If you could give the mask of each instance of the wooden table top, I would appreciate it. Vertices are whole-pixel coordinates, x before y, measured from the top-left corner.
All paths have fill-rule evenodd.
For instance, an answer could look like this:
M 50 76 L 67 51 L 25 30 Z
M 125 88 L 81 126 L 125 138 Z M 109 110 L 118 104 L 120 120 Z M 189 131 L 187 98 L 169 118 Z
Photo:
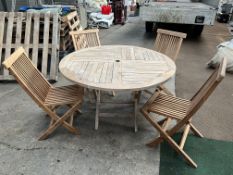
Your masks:
M 84 87 L 92 89 L 101 90 L 105 90 L 109 91 L 112 90 L 116 91 L 121 90 L 142 90 L 148 88 L 152 86 L 158 85 L 166 81 L 174 75 L 176 70 L 176 66 L 174 62 L 168 57 L 162 54 L 152 50 L 140 47 L 125 45 L 107 45 L 105 46 L 95 47 L 83 49 L 72 53 L 64 57 L 59 64 L 59 68 L 62 74 L 68 79 Z

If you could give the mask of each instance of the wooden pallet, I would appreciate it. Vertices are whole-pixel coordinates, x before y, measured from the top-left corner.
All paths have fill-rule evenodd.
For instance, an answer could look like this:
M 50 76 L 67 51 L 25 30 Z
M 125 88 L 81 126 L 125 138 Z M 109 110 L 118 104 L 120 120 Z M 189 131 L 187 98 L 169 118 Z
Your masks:
M 68 25 L 71 31 L 83 30 L 82 29 L 82 28 L 80 24 L 80 21 L 77 11 L 76 11 L 69 13 L 65 18 L 65 22 L 69 24 Z
M 0 80 L 12 80 L 13 78 L 6 69 L 3 69 L 2 63 L 5 59 L 9 57 L 11 53 L 21 46 L 26 50 L 26 52 L 40 71 L 50 80 L 57 80 L 58 64 L 59 58 L 58 53 L 60 38 L 60 25 L 59 14 L 51 13 L 33 13 L 11 12 L 0 12 L 0 56 L 1 62 L 0 71 Z

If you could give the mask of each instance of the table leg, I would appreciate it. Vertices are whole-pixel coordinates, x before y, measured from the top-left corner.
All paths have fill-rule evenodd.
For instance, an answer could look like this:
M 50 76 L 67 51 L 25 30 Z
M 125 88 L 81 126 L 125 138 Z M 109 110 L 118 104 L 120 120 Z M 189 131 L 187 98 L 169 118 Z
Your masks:
M 99 129 L 98 128 L 99 122 L 99 115 L 100 101 L 100 90 L 96 90 L 97 99 L 96 102 L 96 108 L 95 123 L 95 130 Z
M 136 91 L 134 94 L 134 129 L 136 133 L 138 131 L 137 120 L 138 108 L 138 104 L 140 100 L 141 92 L 142 91 Z

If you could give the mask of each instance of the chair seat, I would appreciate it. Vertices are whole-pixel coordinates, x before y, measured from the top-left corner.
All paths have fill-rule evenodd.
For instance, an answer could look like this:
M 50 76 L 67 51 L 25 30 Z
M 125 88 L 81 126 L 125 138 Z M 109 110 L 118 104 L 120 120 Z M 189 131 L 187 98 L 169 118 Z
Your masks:
M 160 93 L 156 99 L 155 98 L 154 102 L 149 105 L 148 112 L 154 112 L 165 116 L 174 118 L 181 119 L 185 117 L 190 107 L 191 103 L 191 101 L 185 99 L 179 98 L 174 96 L 161 93 Z
M 58 105 L 71 104 L 77 102 L 77 100 L 82 100 L 83 98 L 84 93 L 84 89 L 81 87 L 77 85 L 68 85 L 70 86 L 55 87 L 50 89 L 48 93 L 44 102 L 44 105 L 48 106 L 53 105 Z

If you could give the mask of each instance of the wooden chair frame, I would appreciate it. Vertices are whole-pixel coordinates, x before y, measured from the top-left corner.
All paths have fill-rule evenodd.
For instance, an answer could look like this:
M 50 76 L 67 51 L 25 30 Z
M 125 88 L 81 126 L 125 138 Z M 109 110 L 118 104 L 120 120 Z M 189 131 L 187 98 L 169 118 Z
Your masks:
M 156 40 L 155 41 L 154 48 L 155 50 L 168 56 L 175 61 L 176 60 L 180 50 L 183 40 L 184 39 L 187 37 L 187 34 L 181 32 L 169 31 L 171 30 L 158 29 L 157 32 Z
M 178 55 L 183 41 L 187 36 L 188 35 L 184 33 L 167 30 L 162 29 L 158 29 L 157 32 L 157 34 L 154 46 L 154 50 L 155 50 L 166 55 L 174 61 L 176 61 Z M 144 92 L 150 95 L 154 94 L 152 92 L 148 90 L 144 90 Z M 165 88 L 164 85 L 159 85 L 162 87 L 160 88 Z
M 100 46 L 100 41 L 98 33 L 100 31 L 97 29 L 90 29 L 88 30 L 72 31 L 71 30 L 70 34 L 72 37 L 73 42 L 75 49 L 75 50 L 79 50 L 84 48 Z
M 7 59 L 3 63 L 6 69 L 8 69 L 14 76 L 20 85 L 28 94 L 48 115 L 51 119 L 50 125 L 47 130 L 43 132 L 39 138 L 39 140 L 43 140 L 47 138 L 53 131 L 60 126 L 64 126 L 70 132 L 79 135 L 79 130 L 73 126 L 73 118 L 76 111 L 80 112 L 79 108 L 82 102 L 83 98 L 83 88 L 76 85 L 65 86 L 61 87 L 54 87 L 50 84 L 33 64 L 31 60 L 28 57 L 24 49 L 20 47 Z M 62 105 L 66 105 L 70 108 L 63 116 L 59 117 L 56 113 L 56 109 Z
M 190 130 L 191 129 L 194 134 L 200 137 L 204 137 L 195 127 L 191 122 L 193 116 L 208 98 L 210 95 L 225 76 L 226 66 L 226 59 L 223 59 L 218 69 L 216 69 L 210 77 L 193 97 L 189 100 L 184 99 L 176 97 L 172 95 L 165 90 L 160 88 L 156 89 L 155 92 L 142 108 L 141 111 L 145 118 L 151 123 L 153 127 L 157 129 L 161 135 L 157 138 L 146 144 L 151 147 L 155 146 L 159 144 L 163 141 L 166 140 L 177 152 L 183 156 L 186 161 L 194 167 L 197 168 L 197 164 L 189 157 L 187 153 L 183 150 L 186 139 Z M 183 128 L 184 128 L 183 136 L 179 145 L 171 137 L 176 133 Z M 164 116 L 165 118 L 159 122 L 155 122 L 150 115 L 151 112 Z M 169 124 L 172 119 L 174 119 L 178 122 L 170 129 L 168 129 Z

